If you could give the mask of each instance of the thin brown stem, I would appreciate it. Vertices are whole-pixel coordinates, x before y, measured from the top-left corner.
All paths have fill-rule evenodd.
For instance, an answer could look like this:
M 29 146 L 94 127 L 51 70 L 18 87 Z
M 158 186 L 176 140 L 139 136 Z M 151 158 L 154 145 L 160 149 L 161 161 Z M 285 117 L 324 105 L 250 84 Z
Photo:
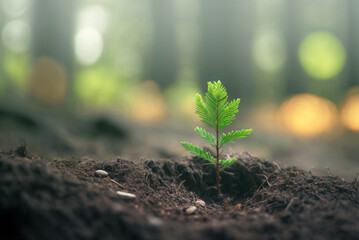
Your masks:
M 219 156 L 220 158 L 219 150 L 220 146 L 219 145 L 219 130 L 218 117 L 219 119 L 218 112 L 218 104 L 217 102 L 217 106 L 216 123 L 216 186 L 218 191 L 218 195 L 220 196 L 222 195 L 220 187 L 220 182 L 219 165 Z

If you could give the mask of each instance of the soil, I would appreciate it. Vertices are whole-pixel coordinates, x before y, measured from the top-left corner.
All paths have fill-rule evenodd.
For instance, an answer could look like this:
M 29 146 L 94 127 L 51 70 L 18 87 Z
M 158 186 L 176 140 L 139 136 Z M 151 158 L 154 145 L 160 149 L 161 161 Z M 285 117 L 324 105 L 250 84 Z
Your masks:
M 4 149 L 0 154 L 0 239 L 207 239 L 359 239 L 359 185 L 357 181 L 348 182 L 334 176 L 314 176 L 310 173 L 293 167 L 284 168 L 277 164 L 254 157 L 246 153 L 237 156 L 239 160 L 220 174 L 221 178 L 223 196 L 219 197 L 215 188 L 215 168 L 200 158 L 136 158 L 114 157 L 102 158 L 85 156 L 57 158 L 40 156 L 28 149 L 26 145 L 21 145 L 14 150 Z M 129 192 L 136 195 L 136 199 L 120 197 L 115 191 Z M 98 169 L 106 170 L 110 176 L 104 178 L 97 177 L 93 172 Z M 197 206 L 193 214 L 185 211 L 192 206 Z M 207 204 L 203 207 L 195 201 L 202 200 Z

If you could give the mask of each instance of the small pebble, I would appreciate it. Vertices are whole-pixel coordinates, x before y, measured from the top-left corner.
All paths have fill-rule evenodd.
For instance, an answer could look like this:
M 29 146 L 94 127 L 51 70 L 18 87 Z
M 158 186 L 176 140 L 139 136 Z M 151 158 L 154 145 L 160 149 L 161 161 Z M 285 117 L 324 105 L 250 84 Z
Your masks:
M 106 171 L 102 170 L 96 170 L 95 173 L 96 176 L 99 177 L 104 178 L 108 176 L 108 173 Z
M 239 203 L 235 205 L 233 209 L 234 211 L 238 211 L 242 209 L 243 208 L 243 204 Z
M 206 205 L 206 203 L 202 200 L 198 200 L 194 203 L 200 206 L 205 207 Z
M 119 191 L 116 192 L 116 193 L 121 196 L 123 197 L 130 198 L 136 198 L 136 195 L 135 194 Z
M 116 203 L 112 205 L 114 213 L 115 212 L 122 212 L 124 209 L 122 205 L 117 203 Z
M 191 214 L 193 214 L 196 210 L 197 208 L 194 206 L 192 206 L 188 208 L 185 210 L 186 213 L 190 215 Z
M 157 227 L 158 227 L 162 226 L 163 222 L 162 219 L 157 217 L 151 216 L 152 217 L 148 217 L 148 221 L 150 225 Z

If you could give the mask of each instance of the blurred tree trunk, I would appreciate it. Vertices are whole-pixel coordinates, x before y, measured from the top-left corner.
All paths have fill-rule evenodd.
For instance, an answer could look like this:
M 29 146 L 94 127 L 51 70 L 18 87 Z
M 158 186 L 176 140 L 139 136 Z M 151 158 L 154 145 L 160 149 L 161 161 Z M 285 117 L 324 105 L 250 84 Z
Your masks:
M 348 8 L 347 11 L 348 17 L 347 21 L 348 21 L 347 25 L 348 41 L 346 48 L 347 52 L 347 57 L 348 73 L 347 86 L 348 88 L 359 85 L 359 49 L 358 45 L 359 43 L 359 29 L 358 25 L 359 21 L 358 11 L 359 7 L 359 1 L 355 0 L 350 0 L 346 3 Z
M 286 18 L 287 26 L 285 34 L 286 35 L 287 51 L 288 56 L 287 59 L 286 75 L 285 79 L 286 85 L 286 90 L 287 94 L 294 94 L 308 91 L 308 87 L 305 80 L 309 77 L 302 78 L 303 74 L 298 57 L 298 49 L 302 38 L 301 33 L 299 26 L 299 16 L 298 11 L 300 11 L 301 2 L 293 1 L 286 1 L 287 7 L 287 16 Z
M 4 43 L 0 42 L 0 88 L 1 88 L 4 87 L 5 87 L 4 71 L 3 66 L 3 55 L 4 49 L 3 44 Z M 3 29 L 3 23 L 4 19 L 3 14 L 0 14 L 0 29 Z M 0 12 L 3 13 L 2 5 L 0 5 Z M 1 89 L 0 89 L 0 93 L 1 93 Z
M 205 92 L 207 88 L 207 81 L 221 80 L 226 87 L 231 98 L 237 97 L 244 98 L 251 96 L 252 77 L 251 42 L 254 21 L 250 18 L 253 16 L 254 4 L 252 1 L 243 1 L 231 0 L 227 1 L 207 0 L 201 2 L 201 32 L 199 66 L 201 89 Z
M 39 57 L 46 56 L 53 58 L 64 67 L 68 78 L 67 91 L 67 97 L 71 93 L 73 66 L 73 35 L 75 15 L 76 0 L 33 0 L 32 32 L 33 39 L 32 40 L 32 52 L 33 60 L 35 60 Z
M 147 59 L 148 63 L 146 78 L 149 79 L 154 80 L 162 89 L 167 87 L 173 83 L 175 79 L 176 75 L 177 67 L 177 58 L 175 36 L 175 25 L 173 5 L 173 1 L 163 0 L 154 0 L 152 4 L 153 20 L 153 44 Z

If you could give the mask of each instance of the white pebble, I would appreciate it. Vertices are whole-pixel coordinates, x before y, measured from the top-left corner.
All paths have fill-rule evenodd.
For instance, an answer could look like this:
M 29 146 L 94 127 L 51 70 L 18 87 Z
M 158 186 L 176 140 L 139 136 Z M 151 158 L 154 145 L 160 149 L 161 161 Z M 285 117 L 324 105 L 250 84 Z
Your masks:
M 205 207 L 206 205 L 206 203 L 202 200 L 198 200 L 194 203 L 200 206 Z
M 197 208 L 194 206 L 192 206 L 188 208 L 185 210 L 186 213 L 190 215 L 191 214 L 193 214 L 196 210 Z
M 150 224 L 156 227 L 160 227 L 163 223 L 162 219 L 157 217 L 151 216 L 152 217 L 148 217 L 148 220 L 149 224 Z
M 121 196 L 123 197 L 132 198 L 136 198 L 136 195 L 135 194 L 119 191 L 116 192 L 116 193 Z
M 108 173 L 106 171 L 102 170 L 96 170 L 95 173 L 96 176 L 101 177 L 103 178 L 108 176 Z

